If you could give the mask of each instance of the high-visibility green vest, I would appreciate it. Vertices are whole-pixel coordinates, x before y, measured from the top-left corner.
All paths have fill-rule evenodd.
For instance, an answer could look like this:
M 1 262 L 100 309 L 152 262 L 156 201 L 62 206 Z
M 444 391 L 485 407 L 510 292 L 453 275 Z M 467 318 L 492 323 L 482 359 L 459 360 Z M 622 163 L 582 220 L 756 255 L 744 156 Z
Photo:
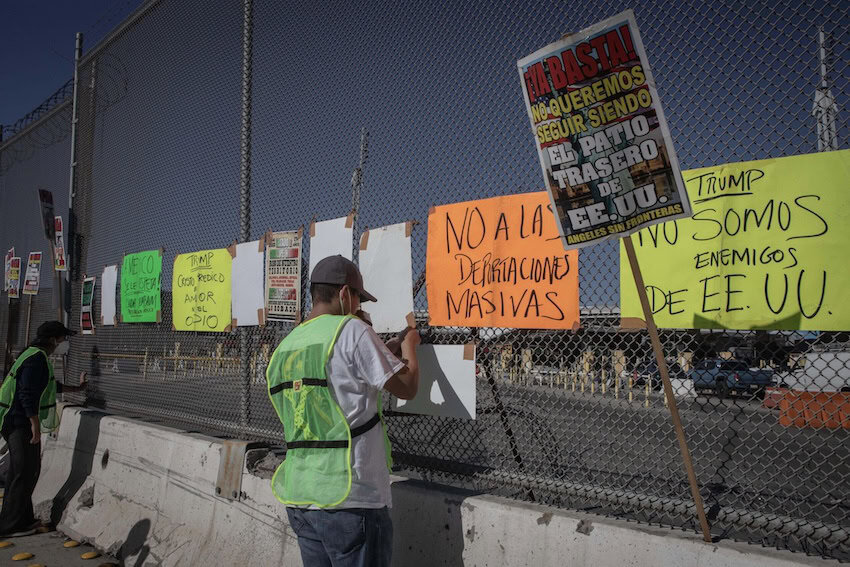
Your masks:
M 49 371 L 48 383 L 40 396 L 39 411 L 40 426 L 42 431 L 52 431 L 58 427 L 59 421 L 56 409 L 56 394 L 57 390 L 53 366 L 46 352 L 36 347 L 29 347 L 21 354 L 13 365 L 0 388 L 0 427 L 2 427 L 4 420 L 10 409 L 15 395 L 17 382 L 16 377 L 20 366 L 29 358 L 40 354 L 45 357 Z
M 272 489 L 279 501 L 288 506 L 316 506 L 322 508 L 333 507 L 343 503 L 350 493 L 352 480 L 351 463 L 352 438 L 364 433 L 380 423 L 382 427 L 388 467 L 392 465 L 390 445 L 382 419 L 380 394 L 377 403 L 378 413 L 366 423 L 352 430 L 329 388 L 326 366 L 341 330 L 353 316 L 322 315 L 299 325 L 284 339 L 274 352 L 266 372 L 269 397 L 284 428 L 287 451 L 284 462 L 277 469 L 272 480 Z

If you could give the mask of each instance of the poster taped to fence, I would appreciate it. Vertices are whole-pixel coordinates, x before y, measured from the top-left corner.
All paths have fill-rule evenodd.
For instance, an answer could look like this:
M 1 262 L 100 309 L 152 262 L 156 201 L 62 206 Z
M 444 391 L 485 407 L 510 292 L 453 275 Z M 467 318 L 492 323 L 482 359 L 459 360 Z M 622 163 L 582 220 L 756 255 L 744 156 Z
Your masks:
M 668 220 L 690 216 L 690 208 L 674 148 L 633 13 L 630 9 L 582 31 L 559 40 L 518 61 L 518 68 L 527 110 L 545 181 L 558 221 L 558 227 L 566 248 L 578 248 L 610 238 L 631 234 L 643 227 Z
M 310 241 L 309 276 L 318 262 L 327 256 L 341 255 L 351 261 L 353 254 L 353 214 L 346 217 L 311 223 L 310 228 Z
M 62 216 L 54 216 L 54 240 L 53 244 L 54 264 L 54 271 L 67 271 L 67 260 L 66 256 L 64 234 Z
M 364 281 L 364 287 L 379 300 L 364 307 L 371 317 L 373 328 L 377 333 L 397 332 L 409 325 L 413 318 L 413 286 L 411 244 L 412 222 L 406 222 L 364 231 L 360 242 L 359 265 Z
M 116 290 L 118 278 L 118 265 L 105 266 L 102 274 L 101 289 L 101 325 L 112 326 L 116 324 L 118 319 L 116 307 Z
M 10 257 L 9 280 L 8 299 L 20 298 L 21 260 L 22 259 L 16 256 L 11 258 Z
M 52 243 L 54 239 L 54 224 L 55 220 L 53 199 L 52 194 L 50 191 L 43 189 L 38 190 L 40 209 L 42 217 L 42 223 L 45 235 L 49 243 Z
M 431 326 L 495 327 L 545 329 L 572 329 L 579 325 L 578 280 L 578 254 L 576 250 L 564 251 L 546 192 L 536 192 L 437 206 L 429 211 L 426 268 L 426 285 Z
M 11 260 L 15 255 L 15 248 L 11 247 L 7 252 L 5 256 L 4 281 L 4 286 L 3 291 L 5 292 L 9 290 L 10 283 L 11 267 Z
M 225 332 L 231 330 L 231 296 L 232 250 L 221 248 L 177 255 L 174 261 L 172 285 L 173 319 L 173 328 L 178 331 Z
M 693 217 L 643 229 L 633 239 L 656 325 L 666 328 L 700 328 L 846 331 L 850 328 L 850 312 L 847 308 L 847 291 L 850 287 L 850 269 L 844 260 L 850 235 L 850 199 L 846 183 L 850 175 L 850 149 L 767 160 L 743 162 L 683 172 L 694 211 Z M 625 326 L 641 325 L 643 316 L 624 249 L 620 250 L 621 311 Z
M 122 264 L 120 277 L 121 285 L 120 290 L 121 322 L 128 323 L 161 322 L 161 290 L 162 250 L 153 250 L 125 255 Z
M 272 232 L 267 235 L 265 304 L 267 320 L 280 321 L 301 322 L 301 261 L 303 230 L 294 231 Z
M 84 277 L 81 294 L 81 326 L 82 334 L 87 335 L 94 334 L 93 311 L 93 303 L 96 281 L 96 277 Z
M 393 398 L 393 409 L 399 412 L 474 420 L 476 416 L 476 397 L 474 344 L 460 345 L 439 345 L 428 344 L 416 346 L 420 380 L 416 397 L 409 401 Z
M 231 272 L 232 276 L 231 311 L 232 327 L 241 326 L 255 326 L 264 324 L 264 260 L 265 240 L 239 243 L 234 246 L 235 255 L 232 260 Z
M 42 252 L 38 251 L 29 253 L 22 294 L 27 295 L 37 295 L 40 285 L 40 269 L 42 261 Z

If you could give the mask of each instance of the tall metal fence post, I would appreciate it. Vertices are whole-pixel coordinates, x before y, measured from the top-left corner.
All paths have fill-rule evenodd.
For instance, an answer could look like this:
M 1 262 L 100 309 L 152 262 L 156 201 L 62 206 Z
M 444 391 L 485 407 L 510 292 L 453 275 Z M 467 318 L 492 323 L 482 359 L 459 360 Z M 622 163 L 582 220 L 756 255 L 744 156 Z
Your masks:
M 253 0 L 243 0 L 242 55 L 241 128 L 240 144 L 241 152 L 240 175 L 240 242 L 246 242 L 250 239 L 251 227 L 251 141 L 252 97 L 252 32 Z M 238 328 L 240 344 L 240 374 L 242 378 L 240 424 L 246 427 L 250 419 L 250 392 L 252 377 L 250 371 L 251 343 L 248 327 Z
M 67 243 L 73 243 L 73 232 L 75 228 L 73 209 L 76 190 L 76 168 L 77 164 L 76 137 L 78 118 L 78 101 L 79 63 L 82 56 L 83 44 L 83 36 L 82 32 L 76 32 L 73 83 L 70 147 L 69 193 L 68 204 L 68 226 Z M 64 273 L 53 270 L 56 277 L 59 314 L 59 319 L 67 324 L 70 317 L 70 301 L 65 301 L 63 287 Z M 68 269 L 70 274 L 70 265 L 75 259 L 73 257 L 74 247 L 66 245 Z M 53 243 L 50 243 L 50 248 L 53 252 Z M 53 261 L 51 253 L 51 263 Z

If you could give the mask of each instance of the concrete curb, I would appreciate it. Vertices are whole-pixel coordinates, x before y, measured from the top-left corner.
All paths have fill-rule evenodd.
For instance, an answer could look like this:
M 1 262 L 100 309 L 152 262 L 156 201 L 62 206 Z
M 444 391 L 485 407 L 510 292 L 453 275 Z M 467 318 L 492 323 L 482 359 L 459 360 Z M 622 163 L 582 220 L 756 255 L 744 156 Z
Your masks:
M 285 508 L 273 498 L 268 479 L 249 473 L 243 462 L 242 499 L 234 502 L 215 495 L 223 440 L 78 407 L 66 407 L 59 431 L 45 440 L 41 478 L 34 497 L 40 517 L 54 521 L 62 531 L 135 565 L 301 565 L 297 541 L 287 525 Z M 656 528 L 448 488 L 399 478 L 393 484 L 394 564 L 407 567 L 444 565 L 491 566 L 571 566 L 616 567 L 673 565 L 711 567 L 781 567 L 827 565 L 835 562 L 733 542 L 706 544 L 695 534 Z

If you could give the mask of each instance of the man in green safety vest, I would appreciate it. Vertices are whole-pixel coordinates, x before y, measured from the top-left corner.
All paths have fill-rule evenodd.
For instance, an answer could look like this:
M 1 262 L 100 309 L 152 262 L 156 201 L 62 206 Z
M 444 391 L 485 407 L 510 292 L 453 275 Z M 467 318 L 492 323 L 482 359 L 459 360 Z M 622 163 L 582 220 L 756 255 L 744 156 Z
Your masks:
M 287 508 L 290 525 L 297 535 L 304 566 L 363 567 L 390 567 L 392 547 L 392 524 L 388 509 L 391 505 L 389 472 L 391 463 L 390 448 L 381 412 L 381 393 L 383 389 L 402 399 L 412 399 L 417 393 L 419 378 L 416 348 L 420 340 L 417 330 L 409 328 L 400 341 L 401 361 L 392 353 L 368 324 L 353 315 L 359 311 L 361 301 L 378 301 L 363 288 L 362 276 L 354 263 L 338 255 L 322 259 L 313 270 L 310 289 L 313 305 L 310 315 L 283 340 L 274 353 L 267 368 L 268 395 L 284 428 L 288 453 L 272 479 L 272 491 Z
M 52 354 L 61 354 L 67 351 L 67 337 L 76 333 L 57 321 L 49 321 L 38 327 L 35 340 L 20 354 L 0 387 L 0 432 L 6 442 L 8 450 L 8 466 L 5 482 L 5 492 L 0 513 L 0 537 L 11 537 L 29 535 L 35 532 L 41 523 L 34 516 L 32 496 L 40 474 L 40 443 L 42 431 L 51 431 L 58 426 L 58 416 L 56 408 L 56 393 L 82 391 L 86 387 L 85 372 L 81 373 L 79 386 L 63 386 L 55 381 L 53 367 L 48 357 Z

